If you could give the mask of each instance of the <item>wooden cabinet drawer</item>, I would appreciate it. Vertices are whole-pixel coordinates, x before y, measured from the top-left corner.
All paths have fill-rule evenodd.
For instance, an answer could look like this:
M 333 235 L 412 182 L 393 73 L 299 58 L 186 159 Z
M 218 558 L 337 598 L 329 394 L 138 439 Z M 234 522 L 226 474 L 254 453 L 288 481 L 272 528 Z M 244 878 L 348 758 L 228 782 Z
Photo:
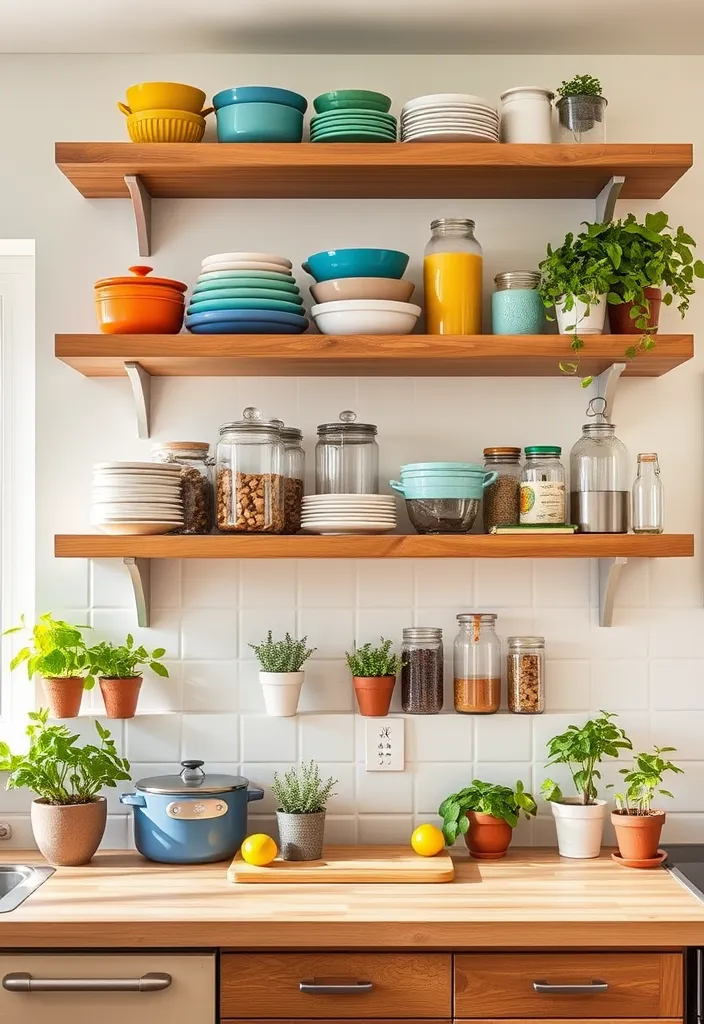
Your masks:
M 475 1020 L 490 1019 L 622 1018 L 676 1018 L 682 1016 L 683 984 L 681 954 L 627 953 L 517 954 L 470 954 L 455 956 L 455 1017 Z M 559 990 L 563 986 L 580 986 L 572 990 Z
M 306 954 L 224 954 L 221 963 L 221 1017 L 228 1018 L 326 1019 L 331 1018 L 451 1018 L 451 956 L 447 954 L 383 954 L 313 953 Z M 301 983 L 310 983 L 307 992 L 301 989 Z M 349 987 L 348 991 L 340 990 L 338 986 Z

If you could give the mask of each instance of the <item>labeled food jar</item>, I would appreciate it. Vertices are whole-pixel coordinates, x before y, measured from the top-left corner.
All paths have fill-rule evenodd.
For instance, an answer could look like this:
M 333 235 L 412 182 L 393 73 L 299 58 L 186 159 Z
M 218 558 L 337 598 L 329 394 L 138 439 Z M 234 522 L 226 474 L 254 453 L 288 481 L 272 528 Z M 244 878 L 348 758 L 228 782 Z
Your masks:
M 508 637 L 507 672 L 508 709 L 513 713 L 522 714 L 539 714 L 545 711 L 545 641 L 543 637 Z
M 552 140 L 552 101 L 555 95 L 550 90 L 540 87 L 530 86 L 509 89 L 501 95 L 502 106 L 501 115 L 501 140 L 505 143 L 528 143 L 549 144 Z
M 181 330 L 185 309 L 184 294 L 188 286 L 181 282 L 164 278 L 147 278 L 153 268 L 146 266 L 129 267 L 132 277 L 115 277 L 96 281 L 94 287 L 95 306 L 97 319 L 101 332 L 112 334 L 137 333 L 175 334 Z
M 443 652 L 442 629 L 434 627 L 409 627 L 403 629 L 402 653 L 403 665 L 401 672 L 401 695 L 403 712 L 413 714 L 437 714 L 442 710 L 444 690 L 443 675 Z
M 318 425 L 318 440 L 315 452 L 316 494 L 377 494 L 379 490 L 379 451 L 376 441 L 377 425 L 356 422 L 356 413 L 351 410 L 345 410 L 340 413 L 338 422 L 327 423 Z
M 216 525 L 220 531 L 231 532 L 282 533 L 284 526 L 284 445 L 281 438 L 280 421 L 262 421 L 260 411 L 253 407 L 246 407 L 241 420 L 225 424 L 221 427 L 216 456 Z
M 519 523 L 520 515 L 521 447 L 489 447 L 484 449 L 484 465 L 486 472 L 496 472 L 496 479 L 485 488 L 483 499 L 483 525 L 485 533 L 490 533 L 493 527 L 515 525 Z
M 541 333 L 544 322 L 544 307 L 538 291 L 540 275 L 537 271 L 516 271 L 500 273 L 494 277 L 496 289 L 492 296 L 492 333 L 496 335 L 535 335 Z
M 615 426 L 607 419 L 607 406 L 605 398 L 597 397 L 589 402 L 586 415 L 592 419 L 582 427 L 582 436 L 573 447 L 570 456 L 571 504 L 571 520 L 581 533 L 626 533 L 628 529 L 628 513 L 630 493 L 629 459 L 626 447 L 615 435 Z
M 284 446 L 284 533 L 296 533 L 301 529 L 302 509 L 302 501 L 304 494 L 305 466 L 305 454 L 302 441 L 303 437 L 302 433 L 299 429 L 292 427 L 282 427 L 281 436 Z
M 467 714 L 492 714 L 499 711 L 501 699 L 501 642 L 495 631 L 497 615 L 493 613 L 463 613 L 457 615 L 459 630 L 454 646 L 454 705 L 457 712 Z
M 424 265 L 424 291 L 427 334 L 474 335 L 482 333 L 483 251 L 474 234 L 475 222 L 469 219 L 449 218 L 434 220 L 431 224 L 431 238 L 425 250 Z
M 209 534 L 213 524 L 213 486 L 212 471 L 213 461 L 209 456 L 210 447 L 207 442 L 164 442 L 152 447 L 152 458 L 154 462 L 178 464 L 182 466 L 180 478 L 184 520 L 183 528 L 174 532 L 184 534 Z
M 530 446 L 525 448 L 525 463 L 521 474 L 520 497 L 520 523 L 538 525 L 563 524 L 565 520 L 565 470 L 560 461 L 561 446 Z

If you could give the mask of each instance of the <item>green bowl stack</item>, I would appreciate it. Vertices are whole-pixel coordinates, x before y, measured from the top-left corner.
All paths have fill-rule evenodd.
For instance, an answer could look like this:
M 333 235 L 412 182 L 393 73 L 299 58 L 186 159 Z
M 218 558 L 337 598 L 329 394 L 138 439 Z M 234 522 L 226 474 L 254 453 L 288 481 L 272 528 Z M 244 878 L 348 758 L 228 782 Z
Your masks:
M 322 94 L 312 102 L 317 114 L 311 118 L 310 129 L 311 142 L 397 142 L 397 119 L 388 113 L 392 100 L 383 94 L 367 90 L 339 90 Z

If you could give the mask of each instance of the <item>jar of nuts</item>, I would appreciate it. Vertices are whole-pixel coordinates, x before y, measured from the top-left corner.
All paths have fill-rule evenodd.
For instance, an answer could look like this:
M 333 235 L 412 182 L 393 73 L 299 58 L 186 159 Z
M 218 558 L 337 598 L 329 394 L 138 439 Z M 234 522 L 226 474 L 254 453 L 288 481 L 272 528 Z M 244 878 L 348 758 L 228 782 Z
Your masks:
M 281 422 L 262 420 L 260 411 L 252 406 L 244 409 L 242 420 L 225 424 L 221 427 L 216 456 L 216 525 L 221 532 L 281 533 L 284 528 L 284 446 L 281 436 Z
M 302 433 L 298 428 L 284 426 L 281 430 L 281 435 L 284 447 L 284 533 L 291 534 L 299 532 L 301 527 L 302 507 L 302 501 L 304 494 L 305 464 L 305 454 L 302 442 Z
M 507 669 L 508 691 L 508 705 L 511 712 L 521 714 L 539 714 L 545 711 L 545 641 L 543 637 L 509 637 L 508 642 Z
M 211 532 L 213 515 L 213 490 L 212 471 L 213 461 L 209 455 L 210 445 L 206 442 L 163 442 L 152 447 L 152 461 L 160 463 L 176 463 L 182 466 L 180 478 L 184 517 L 184 527 L 174 532 L 184 534 L 207 534 Z

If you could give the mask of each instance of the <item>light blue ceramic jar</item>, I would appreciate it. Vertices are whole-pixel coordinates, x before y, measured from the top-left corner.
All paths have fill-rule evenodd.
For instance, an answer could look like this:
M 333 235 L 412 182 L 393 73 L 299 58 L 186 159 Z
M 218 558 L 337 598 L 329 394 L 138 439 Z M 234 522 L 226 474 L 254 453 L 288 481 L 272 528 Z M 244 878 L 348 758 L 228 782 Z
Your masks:
M 544 306 L 537 290 L 540 279 L 539 273 L 531 271 L 517 272 L 498 273 L 495 278 L 496 290 L 492 296 L 492 333 L 496 335 L 536 335 L 542 332 L 544 321 Z

